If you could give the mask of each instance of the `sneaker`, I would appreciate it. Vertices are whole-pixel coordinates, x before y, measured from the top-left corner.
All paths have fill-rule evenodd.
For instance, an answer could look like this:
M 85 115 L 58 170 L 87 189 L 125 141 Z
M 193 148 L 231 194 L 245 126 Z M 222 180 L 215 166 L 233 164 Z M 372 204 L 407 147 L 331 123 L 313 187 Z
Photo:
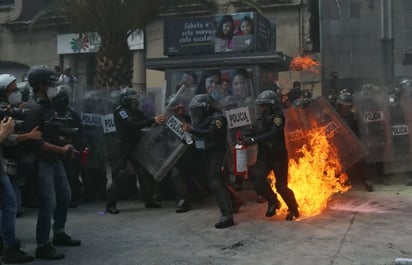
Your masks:
M 46 244 L 47 245 L 37 247 L 36 252 L 36 258 L 41 259 L 55 260 L 59 259 L 63 259 L 65 256 L 64 254 L 60 253 L 57 252 L 56 248 L 54 248 L 52 244 L 50 242 Z
M 215 228 L 220 229 L 226 228 L 234 225 L 234 222 L 233 217 L 228 217 L 222 216 L 219 220 L 219 222 L 215 224 Z
M 30 262 L 34 260 L 34 258 L 26 253 L 20 249 L 20 245 L 21 244 L 17 243 L 12 246 L 5 248 L 3 252 L 2 261 L 5 263 L 25 263 Z
M 81 245 L 81 241 L 76 239 L 73 239 L 68 235 L 64 232 L 59 232 L 61 233 L 54 233 L 54 236 L 52 241 L 55 246 L 79 246 Z

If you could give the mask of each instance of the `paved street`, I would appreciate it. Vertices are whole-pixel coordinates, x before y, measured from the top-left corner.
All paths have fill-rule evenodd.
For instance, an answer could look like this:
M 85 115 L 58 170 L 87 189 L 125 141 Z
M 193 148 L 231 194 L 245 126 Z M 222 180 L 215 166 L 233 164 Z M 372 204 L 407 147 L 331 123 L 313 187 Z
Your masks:
M 321 215 L 293 222 L 284 221 L 284 216 L 277 216 L 271 219 L 264 217 L 267 204 L 256 204 L 255 194 L 250 190 L 245 190 L 240 193 L 247 203 L 235 216 L 236 226 L 218 231 L 213 226 L 220 214 L 213 198 L 208 198 L 193 205 L 193 210 L 182 214 L 175 214 L 173 201 L 166 201 L 163 209 L 145 209 L 141 202 L 134 201 L 120 202 L 118 207 L 122 212 L 118 215 L 102 215 L 103 204 L 84 204 L 70 212 L 67 231 L 72 235 L 83 240 L 83 246 L 76 248 L 63 248 L 67 258 L 57 261 L 45 261 L 37 260 L 31 264 L 64 264 L 134 265 L 139 264 L 162 265 L 222 265 L 227 264 L 252 265 L 338 265 L 361 264 L 369 265 L 394 264 L 395 259 L 399 257 L 412 258 L 412 187 L 403 186 L 403 179 L 392 179 L 390 185 L 375 185 L 376 192 L 367 192 L 356 186 L 346 193 L 335 196 Z M 35 227 L 37 210 L 27 209 L 23 218 L 18 219 L 17 228 L 19 237 L 28 252 L 34 255 L 35 247 Z

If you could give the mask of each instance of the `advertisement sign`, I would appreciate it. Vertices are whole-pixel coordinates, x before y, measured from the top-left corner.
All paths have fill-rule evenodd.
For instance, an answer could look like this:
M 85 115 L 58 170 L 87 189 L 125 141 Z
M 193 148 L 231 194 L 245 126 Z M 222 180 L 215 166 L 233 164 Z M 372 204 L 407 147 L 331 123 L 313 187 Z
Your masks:
M 221 15 L 197 17 L 177 18 L 172 18 L 165 20 L 164 31 L 164 54 L 168 56 L 217 53 L 255 51 L 269 51 L 274 50 L 275 46 L 274 25 L 268 20 L 258 13 L 252 12 L 241 12 Z
M 91 53 L 96 53 L 99 49 L 101 42 L 100 36 L 95 32 L 86 33 L 60 34 L 57 37 L 57 53 L 60 54 Z M 140 30 L 136 30 L 130 35 L 128 39 L 128 43 L 130 50 L 140 50 L 144 48 L 144 33 Z

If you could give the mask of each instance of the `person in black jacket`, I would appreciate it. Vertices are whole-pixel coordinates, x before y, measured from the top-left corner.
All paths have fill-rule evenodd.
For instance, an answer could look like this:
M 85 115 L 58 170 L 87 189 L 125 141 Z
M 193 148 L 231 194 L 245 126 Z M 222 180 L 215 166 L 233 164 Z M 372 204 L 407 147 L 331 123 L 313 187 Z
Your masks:
M 218 110 L 214 107 L 213 100 L 209 94 L 200 94 L 193 97 L 189 105 L 189 110 L 191 118 L 192 124 L 184 123 L 182 127 L 183 131 L 190 132 L 194 137 L 195 147 L 200 158 L 200 168 L 199 172 L 204 172 L 206 176 L 206 180 L 211 191 L 215 196 L 221 212 L 221 216 L 215 227 L 219 229 L 229 227 L 234 225 L 233 212 L 230 198 L 223 179 L 221 169 L 223 164 L 226 151 L 227 129 L 227 121 L 223 113 Z
M 120 95 L 120 105 L 114 111 L 114 120 L 116 127 L 116 137 L 114 141 L 110 161 L 112 173 L 112 183 L 107 192 L 106 212 L 113 214 L 120 213 L 116 205 L 122 194 L 122 190 L 126 188 L 129 183 L 129 175 L 126 170 L 128 161 L 133 166 L 138 176 L 141 189 L 146 208 L 161 208 L 161 203 L 154 198 L 154 181 L 148 172 L 140 165 L 138 161 L 132 158 L 131 155 L 139 142 L 142 129 L 156 123 L 163 123 L 166 118 L 162 115 L 158 115 L 152 118 L 147 118 L 139 108 L 139 99 L 140 95 L 135 91 L 129 88 L 125 88 Z
M 253 125 L 251 135 L 243 136 L 242 139 L 244 145 L 258 144 L 258 154 L 256 164 L 249 169 L 250 177 L 254 183 L 254 187 L 257 193 L 263 196 L 268 202 L 268 207 L 265 215 L 268 217 L 274 216 L 280 205 L 276 195 L 266 179 L 272 169 L 276 177 L 276 190 L 282 197 L 288 207 L 288 212 L 286 216 L 286 220 L 292 220 L 299 217 L 298 206 L 294 193 L 288 186 L 288 155 L 285 142 L 284 133 L 285 119 L 279 104 L 280 100 L 274 91 L 269 90 L 265 90 L 258 95 L 255 101 L 259 115 L 255 124 Z
M 26 104 L 30 110 L 24 125 L 27 132 L 38 126 L 43 135 L 43 139 L 26 141 L 28 150 L 37 154 L 37 160 L 39 191 L 39 208 L 36 235 L 37 246 L 36 253 L 36 258 L 47 259 L 59 259 L 64 258 L 64 254 L 57 252 L 53 245 L 58 246 L 79 246 L 82 241 L 73 239 L 65 233 L 65 227 L 71 195 L 70 187 L 67 180 L 67 176 L 62 161 L 62 157 L 66 157 L 72 159 L 79 153 L 71 144 L 63 144 L 59 141 L 63 135 L 60 134 L 59 130 L 50 125 L 55 116 L 56 111 L 51 104 L 51 99 L 56 95 L 57 89 L 53 86 L 57 80 L 56 73 L 44 65 L 37 65 L 30 68 L 28 75 L 28 82 L 33 88 L 34 97 Z M 53 229 L 54 235 L 51 243 L 49 239 L 50 229 Z M 52 217 L 54 222 L 52 227 Z

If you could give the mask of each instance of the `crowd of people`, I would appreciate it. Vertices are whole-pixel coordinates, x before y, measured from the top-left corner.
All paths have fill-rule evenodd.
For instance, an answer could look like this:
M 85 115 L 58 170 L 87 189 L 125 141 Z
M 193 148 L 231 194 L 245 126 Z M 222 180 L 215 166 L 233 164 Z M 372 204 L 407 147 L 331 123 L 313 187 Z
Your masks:
M 280 207 L 277 192 L 289 208 L 285 219 L 291 221 L 300 217 L 299 206 L 294 193 L 288 186 L 288 153 L 285 140 L 285 118 L 283 109 L 288 107 L 307 106 L 313 99 L 310 91 L 302 90 L 300 82 L 296 81 L 288 94 L 283 95 L 273 86 L 255 95 L 249 72 L 245 69 L 237 69 L 231 72 L 230 78 L 223 79 L 220 71 L 204 71 L 198 79 L 193 73 L 184 73 L 176 89 L 186 89 L 192 95 L 188 101 L 175 94 L 168 98 L 166 103 L 167 113 L 149 115 L 144 110 L 142 95 L 128 87 L 115 89 L 105 94 L 98 90 L 87 91 L 81 103 L 81 110 L 74 111 L 71 107 L 71 90 L 60 84 L 72 84 L 78 81 L 67 66 L 62 74 L 43 65 L 31 67 L 26 77 L 30 88 L 30 96 L 23 99 L 14 76 L 9 74 L 0 74 L 0 106 L 2 117 L 0 124 L 0 138 L 3 163 L 0 168 L 1 202 L 0 234 L 2 246 L 2 261 L 6 263 L 18 263 L 31 262 L 34 258 L 23 251 L 16 237 L 15 219 L 22 215 L 21 205 L 38 207 L 35 257 L 41 259 L 60 259 L 65 257 L 55 246 L 81 246 L 81 241 L 70 236 L 65 229 L 69 208 L 78 206 L 80 202 L 102 201 L 108 214 L 120 214 L 118 203 L 137 190 L 146 208 L 162 208 L 161 200 L 170 195 L 176 202 L 176 213 L 183 213 L 192 209 L 194 200 L 213 194 L 220 212 L 220 217 L 214 226 L 219 229 L 235 225 L 234 215 L 244 203 L 237 190 L 241 189 L 244 176 L 236 176 L 233 167 L 232 147 L 235 142 L 248 147 L 256 145 L 259 151 L 253 164 L 247 165 L 247 176 L 251 182 L 258 197 L 258 202 L 267 202 L 266 218 L 274 216 Z M 156 181 L 150 169 L 136 155 L 140 140 L 154 128 L 161 126 L 163 131 L 169 128 L 165 125 L 172 114 L 179 121 L 183 137 L 177 143 L 185 145 L 184 151 L 160 181 Z M 336 109 L 353 131 L 357 133 L 352 94 L 343 90 L 336 100 Z M 230 129 L 225 112 L 238 108 L 249 108 L 251 120 L 247 125 Z M 102 127 L 102 119 L 111 113 L 115 129 L 106 131 Z M 353 168 L 356 173 L 366 177 L 367 161 L 361 161 Z M 271 187 L 267 177 L 272 170 L 276 177 L 275 189 Z M 373 191 L 370 179 L 363 179 L 366 189 Z M 108 178 L 107 168 L 111 173 L 111 185 L 107 188 Z M 21 180 L 25 183 L 22 189 Z

